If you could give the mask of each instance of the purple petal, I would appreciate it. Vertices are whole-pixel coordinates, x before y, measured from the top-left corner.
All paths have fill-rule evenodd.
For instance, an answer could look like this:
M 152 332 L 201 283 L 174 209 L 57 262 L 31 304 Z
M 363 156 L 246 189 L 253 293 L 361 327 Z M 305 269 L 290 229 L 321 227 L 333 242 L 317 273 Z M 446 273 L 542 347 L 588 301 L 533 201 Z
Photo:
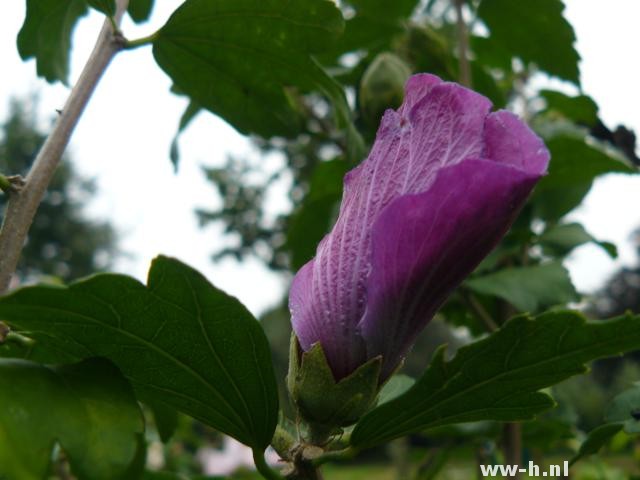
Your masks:
M 492 160 L 509 164 L 527 171 L 541 175 L 546 171 L 549 160 L 549 153 L 544 143 L 527 125 L 511 112 L 501 110 L 488 115 L 485 124 L 485 131 L 484 135 L 485 149 L 483 156 Z
M 373 228 L 372 270 L 367 282 L 367 310 L 359 326 L 366 343 L 368 358 L 383 354 L 383 377 L 388 376 L 402 359 L 418 334 L 451 292 L 477 265 L 499 241 L 516 217 L 540 175 L 487 159 L 470 159 L 441 170 L 432 186 L 424 193 L 399 197 L 381 213 Z
M 426 96 L 433 86 L 443 83 L 441 79 L 433 74 L 415 74 L 409 78 L 405 86 L 405 97 L 403 103 L 399 109 L 398 113 L 403 114 L 408 113 L 416 103 Z
M 484 97 L 456 84 L 443 82 L 434 75 L 415 75 L 407 82 L 405 100 L 397 112 L 389 109 L 383 117 L 372 150 L 366 161 L 345 176 L 345 187 L 339 216 L 335 226 L 319 245 L 315 259 L 303 267 L 295 277 L 290 296 L 293 327 L 304 350 L 320 341 L 337 380 L 347 375 L 369 358 L 382 353 L 385 357 L 385 376 L 393 369 L 420 330 L 451 291 L 489 251 L 506 231 L 536 180 L 546 169 L 548 154 L 542 142 L 515 116 L 507 112 L 489 113 L 492 104 Z

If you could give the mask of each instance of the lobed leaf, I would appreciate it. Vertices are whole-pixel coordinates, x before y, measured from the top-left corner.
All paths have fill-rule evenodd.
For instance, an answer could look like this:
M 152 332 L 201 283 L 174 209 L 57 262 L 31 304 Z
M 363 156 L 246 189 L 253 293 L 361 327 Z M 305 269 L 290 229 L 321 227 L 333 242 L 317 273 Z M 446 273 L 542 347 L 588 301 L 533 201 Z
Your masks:
M 520 57 L 526 63 L 533 62 L 541 69 L 552 75 L 579 85 L 580 81 L 578 64 L 580 57 L 575 47 L 575 34 L 571 25 L 563 16 L 564 5 L 561 0 L 538 0 L 530 2 L 515 2 L 511 0 L 483 0 L 478 7 L 478 15 L 490 30 L 490 37 L 486 43 L 490 44 L 492 51 L 505 52 L 510 56 L 501 60 L 501 64 L 510 64 L 510 57 Z M 491 61 L 495 55 L 480 58 Z M 487 49 L 486 46 L 481 52 L 485 53 Z
M 108 361 L 94 358 L 74 365 L 51 367 L 16 359 L 0 359 L 0 471 L 0 478 L 32 480 L 45 478 L 48 471 L 54 445 L 59 442 L 66 453 L 74 473 L 79 479 L 108 480 L 132 478 L 142 470 L 145 449 L 143 417 L 130 386 L 115 367 Z
M 38 77 L 44 77 L 50 84 L 59 81 L 67 85 L 69 71 L 69 53 L 71 46 L 71 36 L 78 19 L 88 13 L 86 0 L 27 0 L 26 16 L 17 38 L 17 45 L 20 56 L 24 60 L 35 58 Z
M 276 135 L 293 136 L 301 131 L 303 118 L 295 96 L 310 91 L 319 91 L 332 100 L 342 127 L 348 126 L 350 113 L 343 91 L 310 56 L 326 48 L 342 33 L 344 23 L 338 7 L 330 0 L 302 0 L 294 2 L 284 2 L 276 0 L 186 0 L 172 15 L 159 32 L 153 46 L 154 57 L 159 65 L 171 78 L 177 87 L 199 105 L 221 116 L 242 133 L 255 133 L 267 137 Z
M 260 325 L 239 301 L 212 286 L 201 274 L 176 260 L 159 256 L 152 264 L 147 287 L 130 277 L 112 274 L 101 274 L 65 287 L 40 286 L 24 288 L 0 300 L 0 317 L 18 330 L 26 330 L 31 338 L 36 339 L 36 356 L 41 344 L 44 350 L 38 354 L 51 357 L 53 351 L 78 358 L 97 356 L 106 357 L 116 364 L 131 383 L 142 400 L 157 401 L 192 416 L 254 448 L 264 449 L 270 442 L 277 421 L 278 399 L 269 346 Z
M 546 313 L 536 318 L 516 317 L 495 333 L 460 349 L 452 360 L 446 361 L 443 347 L 437 352 L 424 374 L 411 389 L 399 397 L 371 411 L 357 424 L 351 437 L 351 444 L 358 449 L 369 448 L 398 437 L 438 426 L 486 420 L 503 421 L 525 421 L 552 407 L 554 403 L 551 397 L 539 391 L 572 376 L 586 371 L 586 363 L 596 359 L 640 349 L 640 316 L 625 316 L 607 321 L 587 322 L 579 312 L 564 311 Z

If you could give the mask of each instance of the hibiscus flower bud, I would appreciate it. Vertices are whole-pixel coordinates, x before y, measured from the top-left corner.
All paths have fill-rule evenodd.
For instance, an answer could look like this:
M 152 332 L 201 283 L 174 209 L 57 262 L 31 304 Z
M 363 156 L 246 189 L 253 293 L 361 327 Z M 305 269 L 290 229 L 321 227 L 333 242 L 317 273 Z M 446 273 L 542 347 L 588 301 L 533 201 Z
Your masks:
M 546 172 L 550 156 L 542 141 L 516 116 L 506 111 L 492 112 L 488 98 L 454 83 L 444 82 L 432 75 L 420 74 L 411 77 L 406 84 L 404 101 L 397 111 L 386 110 L 369 157 L 345 176 L 343 197 L 338 218 L 332 230 L 319 244 L 315 257 L 300 269 L 293 280 L 289 300 L 293 329 L 304 356 L 319 345 L 336 382 L 347 378 L 368 362 L 380 359 L 379 385 L 385 382 L 402 361 L 418 335 L 450 294 L 495 246 L 509 229 L 536 183 Z
M 404 86 L 412 71 L 403 60 L 394 54 L 385 52 L 378 55 L 368 67 L 363 75 L 359 92 L 359 102 L 360 110 L 366 123 L 374 127 L 378 124 L 382 115 L 387 109 L 400 107 L 404 96 Z

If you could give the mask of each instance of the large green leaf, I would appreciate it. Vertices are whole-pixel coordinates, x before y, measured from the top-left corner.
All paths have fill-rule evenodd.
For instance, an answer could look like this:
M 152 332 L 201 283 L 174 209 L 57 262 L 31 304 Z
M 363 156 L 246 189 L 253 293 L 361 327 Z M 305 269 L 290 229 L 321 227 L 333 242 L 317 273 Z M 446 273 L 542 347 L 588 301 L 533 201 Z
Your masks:
M 505 268 L 496 272 L 470 279 L 464 284 L 469 288 L 478 293 L 500 297 L 510 303 L 520 311 L 525 312 L 536 312 L 545 307 L 564 304 L 577 300 L 577 294 L 566 269 L 558 262 L 549 262 L 544 264 L 524 267 Z
M 524 62 L 532 62 L 551 75 L 579 84 L 579 70 L 578 63 L 580 58 L 574 46 L 575 36 L 572 26 L 563 16 L 564 4 L 559 0 L 514 1 L 510 0 L 482 0 L 478 9 L 478 15 L 491 31 L 488 43 L 495 45 L 495 50 L 508 52 L 512 56 L 521 58 Z
M 38 76 L 44 77 L 50 83 L 60 81 L 66 85 L 69 72 L 69 53 L 71 46 L 71 35 L 78 19 L 88 12 L 86 0 L 27 0 L 26 17 L 17 38 L 17 45 L 20 56 L 24 60 L 35 57 Z
M 105 359 L 91 359 L 75 365 L 51 367 L 16 359 L 0 359 L 0 478 L 27 480 L 39 480 L 46 477 L 54 445 L 59 442 L 68 456 L 73 471 L 80 479 L 107 480 L 131 478 L 142 469 L 143 465 L 139 460 L 144 450 L 144 421 L 132 389 L 116 368 Z
M 179 89 L 200 105 L 221 116 L 242 133 L 256 133 L 266 137 L 277 135 L 292 136 L 301 131 L 303 118 L 296 100 L 298 93 L 318 90 L 332 100 L 342 127 L 348 126 L 350 113 L 343 91 L 310 56 L 328 47 L 342 32 L 345 23 L 337 6 L 331 0 L 299 0 L 295 2 L 285 2 L 278 0 L 186 0 L 172 15 L 159 32 L 152 48 L 156 61 L 171 78 Z
M 522 316 L 512 319 L 503 328 L 486 338 L 460 349 L 451 361 L 445 361 L 445 350 L 441 349 L 436 353 L 425 373 L 408 392 L 370 412 L 357 425 L 351 437 L 351 444 L 358 449 L 368 448 L 401 436 L 431 428 L 450 424 L 485 420 L 506 421 L 526 421 L 555 405 L 551 397 L 539 391 L 572 376 L 586 371 L 586 363 L 598 358 L 615 355 L 640 348 L 640 316 L 626 316 L 607 321 L 589 322 L 578 312 L 548 312 L 536 318 Z
M 47 349 L 55 348 L 75 357 L 104 356 L 116 364 L 133 385 L 141 399 L 157 400 L 204 422 L 254 448 L 265 448 L 270 442 L 277 420 L 278 399 L 269 346 L 260 325 L 241 303 L 212 286 L 201 274 L 174 259 L 160 257 L 153 261 L 146 287 L 134 279 L 123 275 L 103 274 L 63 287 L 40 286 L 24 288 L 0 300 L 0 316 L 15 328 L 24 330 Z

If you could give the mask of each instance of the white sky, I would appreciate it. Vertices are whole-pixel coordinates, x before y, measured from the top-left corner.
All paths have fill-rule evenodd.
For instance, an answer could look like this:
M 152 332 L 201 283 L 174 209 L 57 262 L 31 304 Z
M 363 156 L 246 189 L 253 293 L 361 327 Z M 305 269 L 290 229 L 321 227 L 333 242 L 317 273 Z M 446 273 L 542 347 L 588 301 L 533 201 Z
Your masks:
M 154 63 L 149 47 L 119 54 L 102 80 L 73 137 L 71 151 L 78 170 L 84 175 L 97 178 L 100 194 L 89 209 L 93 216 L 112 220 L 121 233 L 121 248 L 134 256 L 120 260 L 115 269 L 144 280 L 151 258 L 160 253 L 175 256 L 199 269 L 217 286 L 238 297 L 255 313 L 278 301 L 284 291 L 285 280 L 269 272 L 255 260 L 239 264 L 231 260 L 215 264 L 210 261 L 210 255 L 222 242 L 220 229 L 200 229 L 193 211 L 195 207 L 211 207 L 218 201 L 214 190 L 201 173 L 201 165 L 220 166 L 229 152 L 241 153 L 251 151 L 246 140 L 218 118 L 208 114 L 201 114 L 181 138 L 182 161 L 178 175 L 174 175 L 168 156 L 169 146 L 187 101 L 169 93 L 170 80 Z M 622 123 L 640 132 L 640 96 L 637 92 L 638 79 L 637 48 L 640 44 L 640 30 L 635 27 L 640 15 L 639 0 L 566 0 L 568 17 L 576 30 L 579 51 L 583 59 L 581 66 L 584 92 L 595 98 L 601 108 L 602 117 L 610 127 Z M 617 242 L 622 255 L 616 263 L 595 247 L 587 246 L 578 250 L 568 263 L 578 289 L 592 291 L 620 264 L 634 262 L 634 253 L 628 241 L 630 232 L 640 224 L 640 179 L 617 175 L 598 180 L 582 209 L 574 215 L 596 237 Z M 56 108 L 61 108 L 68 94 L 66 87 L 48 84 L 36 78 L 34 61 L 23 63 L 16 52 L 15 39 L 24 18 L 24 0 L 0 1 L 0 119 L 5 119 L 10 96 L 24 97 L 35 91 L 40 93 L 41 117 L 53 116 Z M 101 15 L 93 13 L 80 22 L 74 36 L 71 81 L 77 77 L 92 47 L 102 22 Z M 181 0 L 157 0 L 152 22 L 139 27 L 127 20 L 122 28 L 128 38 L 137 38 L 156 31 Z M 286 205 L 286 198 L 272 198 L 271 203 L 277 206 Z

